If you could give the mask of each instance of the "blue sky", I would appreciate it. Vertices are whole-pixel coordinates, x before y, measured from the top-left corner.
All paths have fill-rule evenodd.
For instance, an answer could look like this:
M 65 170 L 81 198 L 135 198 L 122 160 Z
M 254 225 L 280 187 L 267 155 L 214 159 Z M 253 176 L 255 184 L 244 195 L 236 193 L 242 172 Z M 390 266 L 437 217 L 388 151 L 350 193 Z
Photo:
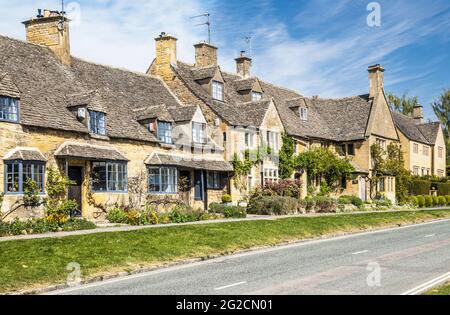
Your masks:
M 371 0 L 300 0 L 292 1 L 262 0 L 258 1 L 178 0 L 82 0 L 66 2 L 73 19 L 71 31 L 72 54 L 87 60 L 142 72 L 146 70 L 154 57 L 154 39 L 162 30 L 179 38 L 179 59 L 192 62 L 194 58 L 193 44 L 206 38 L 206 28 L 194 26 L 202 21 L 188 18 L 207 11 L 212 15 L 212 42 L 219 47 L 219 57 L 223 70 L 234 71 L 234 59 L 241 50 L 250 50 L 243 37 L 252 35 L 253 73 L 271 82 L 294 89 L 307 96 L 340 97 L 368 93 L 367 66 L 380 62 L 386 69 L 385 80 L 386 90 L 400 95 L 406 92 L 418 96 L 425 107 L 427 117 L 434 119 L 430 104 L 440 93 L 443 88 L 450 88 L 450 0 L 397 0 L 380 0 L 381 16 L 381 27 L 369 27 L 367 23 L 367 7 Z M 60 0 L 0 0 L 4 14 L 0 22 L 0 34 L 24 40 L 25 34 L 23 26 L 20 22 L 36 14 L 36 8 L 60 9 Z

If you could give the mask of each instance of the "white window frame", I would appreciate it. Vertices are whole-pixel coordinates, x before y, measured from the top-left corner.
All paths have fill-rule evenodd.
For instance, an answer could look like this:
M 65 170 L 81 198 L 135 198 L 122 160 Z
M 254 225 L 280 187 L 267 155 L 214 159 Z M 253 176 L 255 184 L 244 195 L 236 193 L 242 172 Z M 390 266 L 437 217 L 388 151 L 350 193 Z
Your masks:
M 219 81 L 213 80 L 212 83 L 212 95 L 213 99 L 220 101 L 224 101 L 224 83 Z
M 263 95 L 261 92 L 253 91 L 252 92 L 252 101 L 255 102 L 260 101 L 262 99 Z
M 306 121 L 308 120 L 308 109 L 304 107 L 300 107 L 299 113 L 300 117 L 301 120 Z

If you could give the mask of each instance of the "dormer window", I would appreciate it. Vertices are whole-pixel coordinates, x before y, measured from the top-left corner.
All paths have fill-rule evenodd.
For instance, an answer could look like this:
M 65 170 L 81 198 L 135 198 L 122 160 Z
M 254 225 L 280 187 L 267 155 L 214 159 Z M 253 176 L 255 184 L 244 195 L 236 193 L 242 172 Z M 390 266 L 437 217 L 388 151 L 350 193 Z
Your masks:
M 15 122 L 19 122 L 19 101 L 16 99 L 9 97 L 0 96 L 0 121 Z
M 167 122 L 158 122 L 158 138 L 162 143 L 171 144 L 172 144 L 172 124 Z
M 308 120 L 308 110 L 307 108 L 301 107 L 299 111 L 300 117 L 301 120 L 306 121 Z
M 213 99 L 221 101 L 224 101 L 224 85 L 222 82 L 216 81 L 212 81 L 212 95 Z
M 207 144 L 206 125 L 207 124 L 194 122 L 192 124 L 193 142 L 196 144 Z
M 101 112 L 93 111 L 89 111 L 90 118 L 89 129 L 91 133 L 105 136 L 106 134 L 106 114 Z
M 253 102 L 260 101 L 262 99 L 263 95 L 261 92 L 258 92 L 252 91 L 252 100 Z

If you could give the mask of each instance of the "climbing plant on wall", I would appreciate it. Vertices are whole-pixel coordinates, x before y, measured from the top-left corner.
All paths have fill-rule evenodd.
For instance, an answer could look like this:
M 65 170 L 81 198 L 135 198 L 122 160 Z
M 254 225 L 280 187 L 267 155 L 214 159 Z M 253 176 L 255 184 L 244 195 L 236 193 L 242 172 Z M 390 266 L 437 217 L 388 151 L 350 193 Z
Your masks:
M 281 149 L 279 153 L 279 174 L 282 179 L 287 179 L 291 178 L 295 170 L 295 163 L 296 157 L 294 156 L 295 152 L 295 141 L 292 137 L 285 133 L 282 136 L 282 140 L 283 144 Z

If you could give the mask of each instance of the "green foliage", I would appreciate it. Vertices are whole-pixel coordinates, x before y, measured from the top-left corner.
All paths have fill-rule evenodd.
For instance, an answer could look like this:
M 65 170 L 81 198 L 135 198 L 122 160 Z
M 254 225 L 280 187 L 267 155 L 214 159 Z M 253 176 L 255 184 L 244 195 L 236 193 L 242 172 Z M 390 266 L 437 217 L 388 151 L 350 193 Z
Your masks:
M 277 182 L 268 183 L 262 187 L 256 188 L 254 192 L 252 197 L 261 196 L 278 196 L 291 197 L 299 199 L 301 198 L 302 190 L 303 185 L 301 181 L 297 180 L 281 180 Z
M 25 206 L 30 207 L 37 207 L 39 204 L 41 199 L 39 195 L 40 193 L 40 189 L 35 181 L 34 182 L 31 178 L 27 178 L 24 184 L 23 191 L 24 191 L 24 195 L 23 199 Z
M 431 186 L 431 182 L 428 180 L 417 179 L 413 179 L 410 184 L 410 193 L 413 195 L 428 195 L 430 192 Z
M 426 201 L 425 202 L 425 197 L 421 195 L 419 195 L 418 197 L 417 195 L 418 202 L 418 206 L 421 208 L 425 207 Z
M 419 205 L 419 200 L 417 196 L 413 196 L 412 195 L 411 200 L 412 205 L 418 207 Z
M 228 194 L 224 194 L 222 197 L 222 202 L 225 203 L 231 203 L 232 201 L 232 196 Z
M 329 149 L 321 148 L 314 148 L 298 155 L 295 162 L 296 167 L 307 171 L 309 176 L 319 178 L 321 183 L 325 182 L 330 189 L 337 189 L 339 181 L 344 177 L 348 179 L 355 170 L 348 158 L 341 159 Z
M 436 183 L 433 185 L 437 188 L 438 194 L 439 196 L 443 196 L 450 195 L 450 183 Z
M 62 228 L 63 231 L 71 231 L 88 230 L 95 229 L 96 225 L 92 222 L 88 221 L 84 219 L 70 219 Z
M 434 204 L 432 196 L 427 195 L 426 197 L 425 195 L 425 207 L 432 207 Z
M 18 235 L 26 234 L 27 223 L 23 222 L 16 218 L 15 220 L 11 222 L 9 228 L 10 234 L 17 236 Z
M 359 208 L 362 208 L 364 205 L 364 203 L 362 199 L 356 196 L 340 196 L 338 200 L 338 204 L 345 205 L 349 205 L 351 204 Z
M 334 199 L 329 197 L 323 196 L 318 196 L 316 197 L 315 198 L 315 211 L 319 213 L 327 213 L 336 212 L 337 206 L 337 201 Z
M 71 213 L 78 209 L 78 203 L 74 200 L 69 200 L 63 202 L 55 207 L 48 207 L 46 213 L 46 221 L 52 226 L 52 230 L 56 230 L 60 228 L 68 222 L 70 218 Z
M 228 206 L 223 209 L 223 214 L 225 217 L 226 218 L 245 218 L 247 217 L 247 213 L 245 208 L 244 207 L 236 206 Z
M 408 116 L 412 116 L 413 112 L 415 106 L 420 106 L 420 104 L 417 96 L 415 97 L 409 97 L 406 92 L 402 97 L 399 97 L 391 93 L 388 93 L 387 96 L 389 104 L 392 110 L 403 114 Z
M 301 209 L 301 204 L 298 199 L 290 197 L 274 196 L 261 196 L 257 197 L 251 198 L 247 208 L 247 212 L 251 214 L 262 215 L 283 215 L 294 214 L 298 213 Z
M 447 164 L 450 164 L 450 115 L 449 117 L 450 109 L 450 89 L 444 89 L 442 93 L 436 101 L 432 103 L 432 107 L 436 115 L 444 127 L 444 134 L 447 141 Z
M 448 204 L 450 207 L 450 195 L 445 197 L 447 202 L 447 206 Z
M 439 206 L 439 197 L 437 196 L 432 196 L 433 200 L 433 205 L 435 206 Z
M 279 153 L 279 170 L 280 178 L 287 179 L 291 178 L 294 172 L 295 168 L 295 156 L 294 158 L 295 150 L 295 141 L 292 137 L 285 133 L 282 136 L 283 145 Z
M 128 217 L 126 213 L 123 209 L 119 208 L 112 208 L 108 213 L 106 217 L 109 222 L 111 223 L 122 224 L 126 224 L 128 220 Z
M 441 206 L 446 206 L 447 202 L 446 198 L 443 196 L 439 196 L 438 199 L 438 205 Z
M 375 204 L 378 209 L 388 209 L 392 207 L 392 201 L 388 199 L 382 198 L 381 199 L 375 200 Z

